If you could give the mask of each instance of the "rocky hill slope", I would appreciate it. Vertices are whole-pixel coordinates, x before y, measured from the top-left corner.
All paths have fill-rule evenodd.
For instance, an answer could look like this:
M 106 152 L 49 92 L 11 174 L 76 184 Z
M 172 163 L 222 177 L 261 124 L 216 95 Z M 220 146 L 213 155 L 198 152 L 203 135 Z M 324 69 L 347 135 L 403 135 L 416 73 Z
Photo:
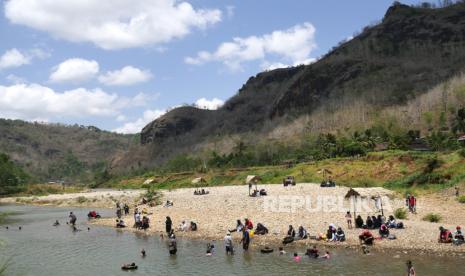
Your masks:
M 375 111 L 381 109 L 404 104 L 420 96 L 433 87 L 461 73 L 465 68 L 465 2 L 435 9 L 408 6 L 397 3 L 390 7 L 379 24 L 367 27 L 358 35 L 349 41 L 341 43 L 318 61 L 310 65 L 279 69 L 260 73 L 246 82 L 236 95 L 227 101 L 223 107 L 215 111 L 207 111 L 189 107 L 183 107 L 175 109 L 144 127 L 141 133 L 141 144 L 150 146 L 151 150 L 146 152 L 151 156 L 144 159 L 157 163 L 178 152 L 195 150 L 198 145 L 212 138 L 248 133 L 264 133 L 273 131 L 278 126 L 284 126 L 303 115 L 312 116 L 318 112 L 330 117 L 343 108 L 354 107 L 348 114 L 355 114 L 360 111 L 359 106 L 369 106 Z M 350 121 L 337 121 L 327 129 L 322 128 L 314 131 L 329 131 L 340 128 L 351 128 Z M 356 122 L 359 117 L 354 117 L 352 121 Z M 360 114 L 364 120 L 366 114 Z

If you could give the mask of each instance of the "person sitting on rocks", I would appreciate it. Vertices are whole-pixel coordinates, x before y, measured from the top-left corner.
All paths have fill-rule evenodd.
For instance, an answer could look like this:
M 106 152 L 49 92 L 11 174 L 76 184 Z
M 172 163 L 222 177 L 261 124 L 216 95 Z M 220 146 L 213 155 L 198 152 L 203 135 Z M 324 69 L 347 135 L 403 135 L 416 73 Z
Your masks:
M 269 230 L 261 223 L 258 223 L 256 227 L 256 229 L 254 233 L 258 235 L 263 235 L 268 234 Z
M 366 225 L 368 229 L 373 229 L 374 227 L 374 223 L 371 217 L 369 215 L 366 220 Z
M 294 229 L 292 225 L 289 225 L 289 230 L 288 228 L 287 236 L 290 237 L 295 238 L 295 234 L 296 234 Z
M 336 230 L 334 226 L 332 225 L 331 224 L 328 228 L 326 235 L 326 240 L 329 241 L 336 241 Z
M 456 230 L 453 235 L 453 241 L 455 245 L 459 245 L 465 242 L 464 238 L 464 234 L 459 225 L 458 227 L 457 225 Z
M 359 234 L 359 239 L 362 244 L 369 245 L 373 245 L 374 238 L 371 232 L 369 231 L 367 226 L 365 225 L 364 224 L 363 229 L 364 229 L 360 235 Z
M 184 219 L 180 225 L 179 224 L 178 230 L 180 231 L 184 231 L 182 232 L 188 231 L 188 225 L 186 221 Z
M 163 207 L 167 207 L 165 208 L 169 207 L 172 207 L 174 205 L 172 201 L 168 200 L 167 200 Z
M 397 228 L 397 223 L 393 215 L 390 215 L 388 220 L 387 225 L 390 228 Z
M 380 214 L 378 217 L 372 216 L 373 226 L 374 229 L 378 229 L 382 226 L 380 225 L 383 224 L 382 219 Z
M 438 242 L 441 243 L 451 243 L 452 241 L 452 234 L 450 230 L 446 229 L 442 226 L 439 227 L 440 232 Z
M 346 238 L 345 239 L 345 234 L 341 227 L 339 227 L 336 232 L 336 240 L 340 242 L 344 242 Z
M 241 220 L 238 219 L 237 221 L 236 228 L 228 231 L 231 232 L 242 232 L 242 230 L 244 227 L 243 222 L 242 224 Z
M 303 226 L 299 226 L 298 231 L 298 238 L 301 239 L 307 239 L 308 235 L 307 237 L 307 232 L 305 228 Z
M 389 237 L 389 234 L 390 232 L 388 228 L 385 224 L 382 224 L 379 229 L 379 233 L 381 237 L 381 238 L 385 238 Z
M 124 219 L 118 219 L 117 218 L 116 223 L 117 221 L 116 228 L 125 228 L 126 226 L 124 221 L 122 220 Z
M 191 221 L 190 224 L 189 230 L 192 231 L 197 231 L 197 224 L 193 221 Z
M 359 215 L 358 215 L 355 221 L 355 224 L 356 228 L 362 228 L 364 224 L 364 222 L 361 216 Z

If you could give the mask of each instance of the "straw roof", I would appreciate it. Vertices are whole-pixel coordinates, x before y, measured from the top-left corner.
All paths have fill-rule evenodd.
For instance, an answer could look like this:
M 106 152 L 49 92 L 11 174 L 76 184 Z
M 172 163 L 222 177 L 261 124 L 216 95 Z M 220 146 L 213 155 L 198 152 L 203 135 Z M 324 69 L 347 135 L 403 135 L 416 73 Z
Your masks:
M 144 184 L 150 184 L 154 182 L 156 180 L 153 178 L 148 178 L 150 179 L 146 179 L 143 183 Z
M 259 181 L 260 180 L 262 179 L 258 176 L 254 175 L 248 175 L 246 178 L 246 184 L 255 183 Z
M 353 196 L 365 198 L 373 198 L 379 196 L 389 196 L 393 195 L 393 192 L 389 190 L 385 189 L 381 187 L 373 187 L 369 188 L 351 188 L 344 197 L 349 198 Z
M 198 177 L 192 180 L 192 184 L 205 183 L 207 182 L 204 178 L 200 177 Z

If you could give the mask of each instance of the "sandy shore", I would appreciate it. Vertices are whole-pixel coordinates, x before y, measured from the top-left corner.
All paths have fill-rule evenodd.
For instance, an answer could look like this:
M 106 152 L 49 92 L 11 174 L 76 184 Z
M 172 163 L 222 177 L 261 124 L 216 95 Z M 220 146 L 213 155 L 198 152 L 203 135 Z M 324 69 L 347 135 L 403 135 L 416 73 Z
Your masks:
M 194 189 L 181 189 L 163 192 L 163 201 L 170 200 L 174 202 L 174 207 L 155 206 L 157 207 L 139 206 L 139 209 L 145 208 L 149 209 L 150 228 L 145 232 L 158 235 L 164 232 L 166 215 L 173 219 L 173 226 L 178 227 L 182 220 L 194 221 L 198 224 L 199 230 L 195 232 L 177 232 L 177 236 L 206 240 L 222 240 L 228 228 L 232 230 L 235 226 L 236 219 L 250 218 L 255 225 L 259 222 L 265 225 L 271 232 L 267 235 L 254 237 L 251 246 L 257 248 L 267 245 L 276 246 L 280 244 L 290 223 L 296 228 L 300 225 L 304 226 L 311 235 L 315 236 L 326 231 L 330 222 L 344 229 L 348 240 L 344 243 L 324 242 L 317 242 L 309 239 L 295 242 L 290 246 L 305 246 L 314 243 L 319 243 L 328 246 L 338 246 L 359 248 L 358 236 L 361 229 L 348 229 L 344 215 L 350 203 L 345 201 L 342 210 L 316 211 L 309 211 L 304 207 L 290 212 L 285 200 L 296 196 L 310 198 L 314 209 L 318 196 L 339 198 L 347 193 L 348 188 L 344 187 L 330 188 L 321 188 L 315 184 L 299 184 L 295 187 L 285 188 L 281 185 L 259 185 L 267 190 L 269 196 L 256 198 L 248 197 L 248 186 L 236 186 L 214 187 L 208 188 L 210 194 L 199 196 L 193 195 Z M 403 220 L 406 229 L 391 230 L 392 234 L 396 235 L 397 240 L 376 240 L 374 247 L 380 250 L 394 249 L 400 252 L 437 252 L 443 254 L 465 254 L 465 245 L 457 246 L 450 244 L 437 244 L 438 227 L 442 225 L 454 231 L 456 225 L 465 226 L 465 217 L 464 206 L 454 200 L 452 196 L 437 195 L 418 199 L 418 207 L 417 214 L 409 214 L 407 219 Z M 439 213 L 443 220 L 439 223 L 431 223 L 422 220 L 423 216 L 429 212 Z M 395 198 L 389 202 L 393 210 L 404 206 L 404 201 L 400 198 Z M 115 218 L 98 220 L 92 223 L 109 226 L 115 226 Z M 273 198 L 277 200 L 285 198 L 282 208 L 270 203 Z M 127 225 L 133 225 L 134 221 L 132 215 L 125 217 Z M 237 233 L 232 233 L 237 246 L 241 236 Z M 361 213 L 364 220 L 367 215 L 378 215 L 375 211 L 368 213 Z M 277 210 L 271 210 L 265 206 L 275 206 Z M 378 236 L 377 230 L 372 230 L 374 235 Z M 127 231 L 137 231 L 130 227 Z M 386 216 L 393 213 L 386 211 Z M 130 208 L 132 214 L 134 206 Z
M 146 191 L 144 190 L 108 190 L 99 189 L 95 190 L 90 190 L 77 193 L 55 194 L 44 196 L 14 197 L 0 198 L 0 203 L 7 204 L 25 204 L 38 205 L 61 206 L 86 207 L 105 208 L 113 208 L 116 202 L 126 202 L 130 204 L 135 204 Z

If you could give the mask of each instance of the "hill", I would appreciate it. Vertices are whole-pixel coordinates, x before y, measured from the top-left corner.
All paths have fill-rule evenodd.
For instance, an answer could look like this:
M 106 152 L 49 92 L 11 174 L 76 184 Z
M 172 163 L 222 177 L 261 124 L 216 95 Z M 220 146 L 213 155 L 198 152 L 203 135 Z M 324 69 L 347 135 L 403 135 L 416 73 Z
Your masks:
M 63 180 L 74 182 L 87 181 L 93 178 L 95 173 L 104 170 L 108 160 L 119 154 L 126 152 L 137 140 L 135 135 L 123 135 L 104 131 L 92 126 L 87 127 L 78 125 L 68 126 L 57 124 L 30 123 L 18 120 L 10 120 L 0 119 L 0 151 L 6 154 L 36 181 Z
M 136 154 L 131 153 L 112 162 L 113 171 L 123 170 L 131 163 L 137 163 L 143 167 L 150 167 L 162 163 L 180 153 L 191 153 L 213 148 L 221 152 L 232 151 L 234 140 L 264 141 L 268 139 L 286 141 L 298 140 L 295 134 L 310 133 L 342 132 L 349 133 L 370 127 L 383 120 L 382 115 L 396 119 L 402 127 L 414 127 L 420 131 L 428 131 L 431 127 L 424 124 L 426 113 L 440 107 L 442 114 L 442 123 L 452 120 L 455 111 L 463 106 L 464 95 L 460 94 L 464 84 L 460 73 L 465 69 L 465 3 L 461 2 L 443 8 L 413 7 L 396 2 L 389 8 L 381 21 L 377 24 L 367 27 L 351 40 L 343 42 L 313 64 L 262 72 L 249 79 L 238 92 L 218 110 L 209 111 L 187 106 L 174 109 L 144 127 L 141 132 L 141 144 L 144 149 Z M 420 110 L 414 106 L 420 103 L 426 105 L 426 109 Z M 452 82 L 458 84 L 452 88 L 448 85 Z M 446 98 L 451 93 L 454 98 Z M 427 121 L 436 121 L 435 117 Z

